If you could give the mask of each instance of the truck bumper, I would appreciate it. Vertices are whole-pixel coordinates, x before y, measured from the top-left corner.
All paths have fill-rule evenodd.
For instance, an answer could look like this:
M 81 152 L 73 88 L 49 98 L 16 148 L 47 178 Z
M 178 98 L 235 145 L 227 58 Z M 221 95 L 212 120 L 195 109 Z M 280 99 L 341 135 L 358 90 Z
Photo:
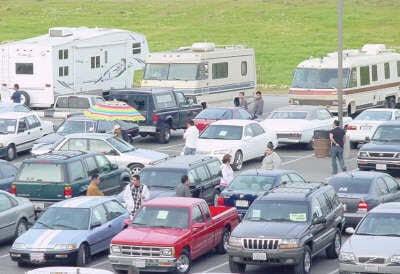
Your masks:
M 377 164 L 382 164 L 386 165 L 386 170 L 400 170 L 400 161 L 387 160 L 383 160 L 363 159 L 357 159 L 357 164 L 360 169 L 372 170 L 376 170 Z M 381 169 L 380 169 L 379 171 L 385 171 Z
M 369 273 L 383 273 L 387 274 L 400 273 L 400 266 L 379 265 L 363 264 L 348 264 L 340 263 L 339 266 L 339 273 L 342 274 L 364 273 L 368 274 Z
M 142 133 L 156 133 L 158 131 L 156 126 L 139 126 L 139 132 Z
M 110 255 L 109 260 L 112 266 L 116 270 L 129 270 L 130 267 L 134 267 L 141 271 L 152 272 L 170 272 L 176 270 L 176 258 L 147 257 L 136 257 L 117 255 Z

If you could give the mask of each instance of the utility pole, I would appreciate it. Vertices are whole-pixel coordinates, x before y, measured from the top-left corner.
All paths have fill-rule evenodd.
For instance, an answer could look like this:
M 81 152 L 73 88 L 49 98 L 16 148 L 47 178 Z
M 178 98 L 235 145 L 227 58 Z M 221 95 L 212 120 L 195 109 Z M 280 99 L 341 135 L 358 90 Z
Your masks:
M 340 126 L 343 126 L 343 20 L 344 4 L 344 0 L 338 0 L 338 5 L 337 9 L 338 15 L 338 81 L 337 85 L 338 107 L 338 117 L 340 124 Z

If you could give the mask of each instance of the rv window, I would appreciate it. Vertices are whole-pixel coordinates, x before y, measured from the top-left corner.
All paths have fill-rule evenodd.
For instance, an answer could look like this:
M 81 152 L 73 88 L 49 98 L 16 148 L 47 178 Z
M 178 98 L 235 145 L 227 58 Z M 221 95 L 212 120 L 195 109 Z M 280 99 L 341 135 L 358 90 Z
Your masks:
M 64 76 L 68 76 L 69 74 L 69 68 L 70 67 L 66 66 L 64 68 Z
M 246 76 L 247 74 L 247 61 L 242 61 L 241 64 L 241 74 L 242 76 Z
M 69 67 L 67 66 L 63 66 L 65 67 L 59 67 L 59 76 L 62 77 L 64 76 L 68 76 L 69 72 Z
M 100 66 L 100 56 L 96 56 L 96 68 L 99 68 Z
M 216 63 L 212 64 L 212 78 L 214 79 L 218 79 L 227 78 L 228 76 L 228 63 L 226 62 L 222 62 L 224 63 Z
M 145 66 L 144 79 L 145 80 L 166 80 L 168 76 L 169 64 L 148 64 Z
M 16 74 L 22 74 L 29 75 L 33 75 L 33 63 L 16 63 Z
M 58 54 L 59 60 L 68 59 L 68 49 L 63 49 L 65 50 L 59 50 Z
M 352 67 L 351 72 L 349 83 L 349 86 L 350 88 L 357 87 L 357 68 L 353 68 Z
M 66 49 L 64 49 L 64 59 L 68 59 L 68 50 Z
M 133 43 L 132 46 L 132 54 L 140 54 L 141 52 L 141 44 L 140 42 L 138 43 Z
M 385 79 L 390 79 L 390 65 L 389 63 L 385 63 L 384 65 Z
M 297 68 L 294 73 L 294 76 L 292 86 L 294 88 L 319 89 L 331 89 L 337 86 L 338 73 L 338 69 L 329 69 L 307 68 Z M 343 69 L 343 87 L 347 87 L 348 80 L 349 76 L 349 69 Z
M 397 76 L 400 77 L 400 61 L 397 61 Z
M 94 68 L 99 68 L 100 66 L 100 56 L 95 56 L 91 57 L 91 66 L 92 70 Z
M 372 68 L 372 81 L 377 81 L 378 79 L 377 65 L 372 65 L 371 70 Z
M 87 98 L 77 97 L 73 96 L 75 97 L 69 97 L 69 101 L 68 106 L 69 108 L 78 109 L 86 109 L 90 108 L 90 106 L 89 99 Z
M 104 51 L 104 63 L 108 63 L 108 51 L 106 51 L 108 50 Z
M 196 64 L 170 64 L 168 76 L 168 80 L 180 80 L 184 81 L 191 80 L 195 80 L 199 79 L 198 70 L 199 72 L 198 66 L 200 65 Z
M 369 85 L 370 83 L 370 79 L 369 66 L 363 66 L 365 67 L 360 67 L 360 85 L 362 86 Z

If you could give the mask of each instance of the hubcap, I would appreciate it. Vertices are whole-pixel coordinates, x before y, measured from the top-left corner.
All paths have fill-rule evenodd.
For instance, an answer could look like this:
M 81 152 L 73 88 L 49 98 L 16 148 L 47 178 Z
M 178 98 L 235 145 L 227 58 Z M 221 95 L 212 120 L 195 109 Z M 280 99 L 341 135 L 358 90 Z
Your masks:
M 177 261 L 177 270 L 182 273 L 184 273 L 188 270 L 189 266 L 189 258 L 184 254 L 180 256 Z
M 241 169 L 242 165 L 242 155 L 241 153 L 237 153 L 236 160 L 236 165 L 237 169 Z
M 304 269 L 306 273 L 310 273 L 309 272 L 311 268 L 311 257 L 309 252 L 306 252 L 304 256 Z
M 27 228 L 26 230 L 26 225 L 24 223 L 20 223 L 19 227 L 18 225 L 17 234 L 18 236 L 22 235 L 25 231 L 26 233 Z
M 14 151 L 12 147 L 11 146 L 8 150 L 8 157 L 11 159 L 15 158 L 14 157 Z
M 82 265 L 85 265 L 86 263 L 86 252 L 84 246 L 82 249 Z
M 341 246 L 341 242 L 340 237 L 338 234 L 336 234 L 335 239 L 335 244 L 334 242 L 335 246 L 335 250 L 336 254 L 339 254 Z
M 229 231 L 226 231 L 223 236 L 223 243 L 224 249 L 226 252 L 228 248 L 228 244 L 230 235 Z
M 165 132 L 165 139 L 168 140 L 170 139 L 170 134 L 169 130 Z

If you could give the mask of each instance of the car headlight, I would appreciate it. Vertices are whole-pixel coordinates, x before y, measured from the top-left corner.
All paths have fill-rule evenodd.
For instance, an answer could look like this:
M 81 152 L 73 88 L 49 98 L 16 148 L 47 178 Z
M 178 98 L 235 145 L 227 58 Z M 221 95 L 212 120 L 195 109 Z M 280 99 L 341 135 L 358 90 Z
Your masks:
M 297 239 L 282 239 L 279 244 L 279 249 L 293 249 L 298 248 L 300 247 L 299 242 Z
M 229 239 L 228 244 L 233 247 L 242 247 L 242 238 L 234 237 L 231 236 Z
M 358 157 L 361 158 L 365 158 L 369 157 L 368 152 L 362 151 L 358 153 Z
M 112 245 L 110 249 L 111 253 L 115 254 L 117 253 L 121 253 L 121 247 L 116 245 Z
M 57 244 L 54 246 L 54 250 L 75 250 L 77 248 L 76 245 L 72 244 Z
M 14 249 L 25 249 L 27 248 L 26 244 L 20 243 L 14 243 L 12 247 Z
M 219 150 L 214 150 L 213 153 L 216 154 L 227 154 L 231 153 L 231 150 L 229 149 L 223 149 Z
M 400 158 L 400 153 L 397 153 L 396 156 L 396 158 Z
M 164 257 L 169 257 L 174 256 L 174 249 L 172 248 L 161 248 L 160 251 L 160 255 Z
M 355 262 L 356 260 L 355 255 L 353 253 L 347 252 L 341 252 L 339 256 L 339 261 L 342 262 Z
M 394 264 L 400 264 L 400 255 L 394 255 L 390 258 L 390 262 Z

